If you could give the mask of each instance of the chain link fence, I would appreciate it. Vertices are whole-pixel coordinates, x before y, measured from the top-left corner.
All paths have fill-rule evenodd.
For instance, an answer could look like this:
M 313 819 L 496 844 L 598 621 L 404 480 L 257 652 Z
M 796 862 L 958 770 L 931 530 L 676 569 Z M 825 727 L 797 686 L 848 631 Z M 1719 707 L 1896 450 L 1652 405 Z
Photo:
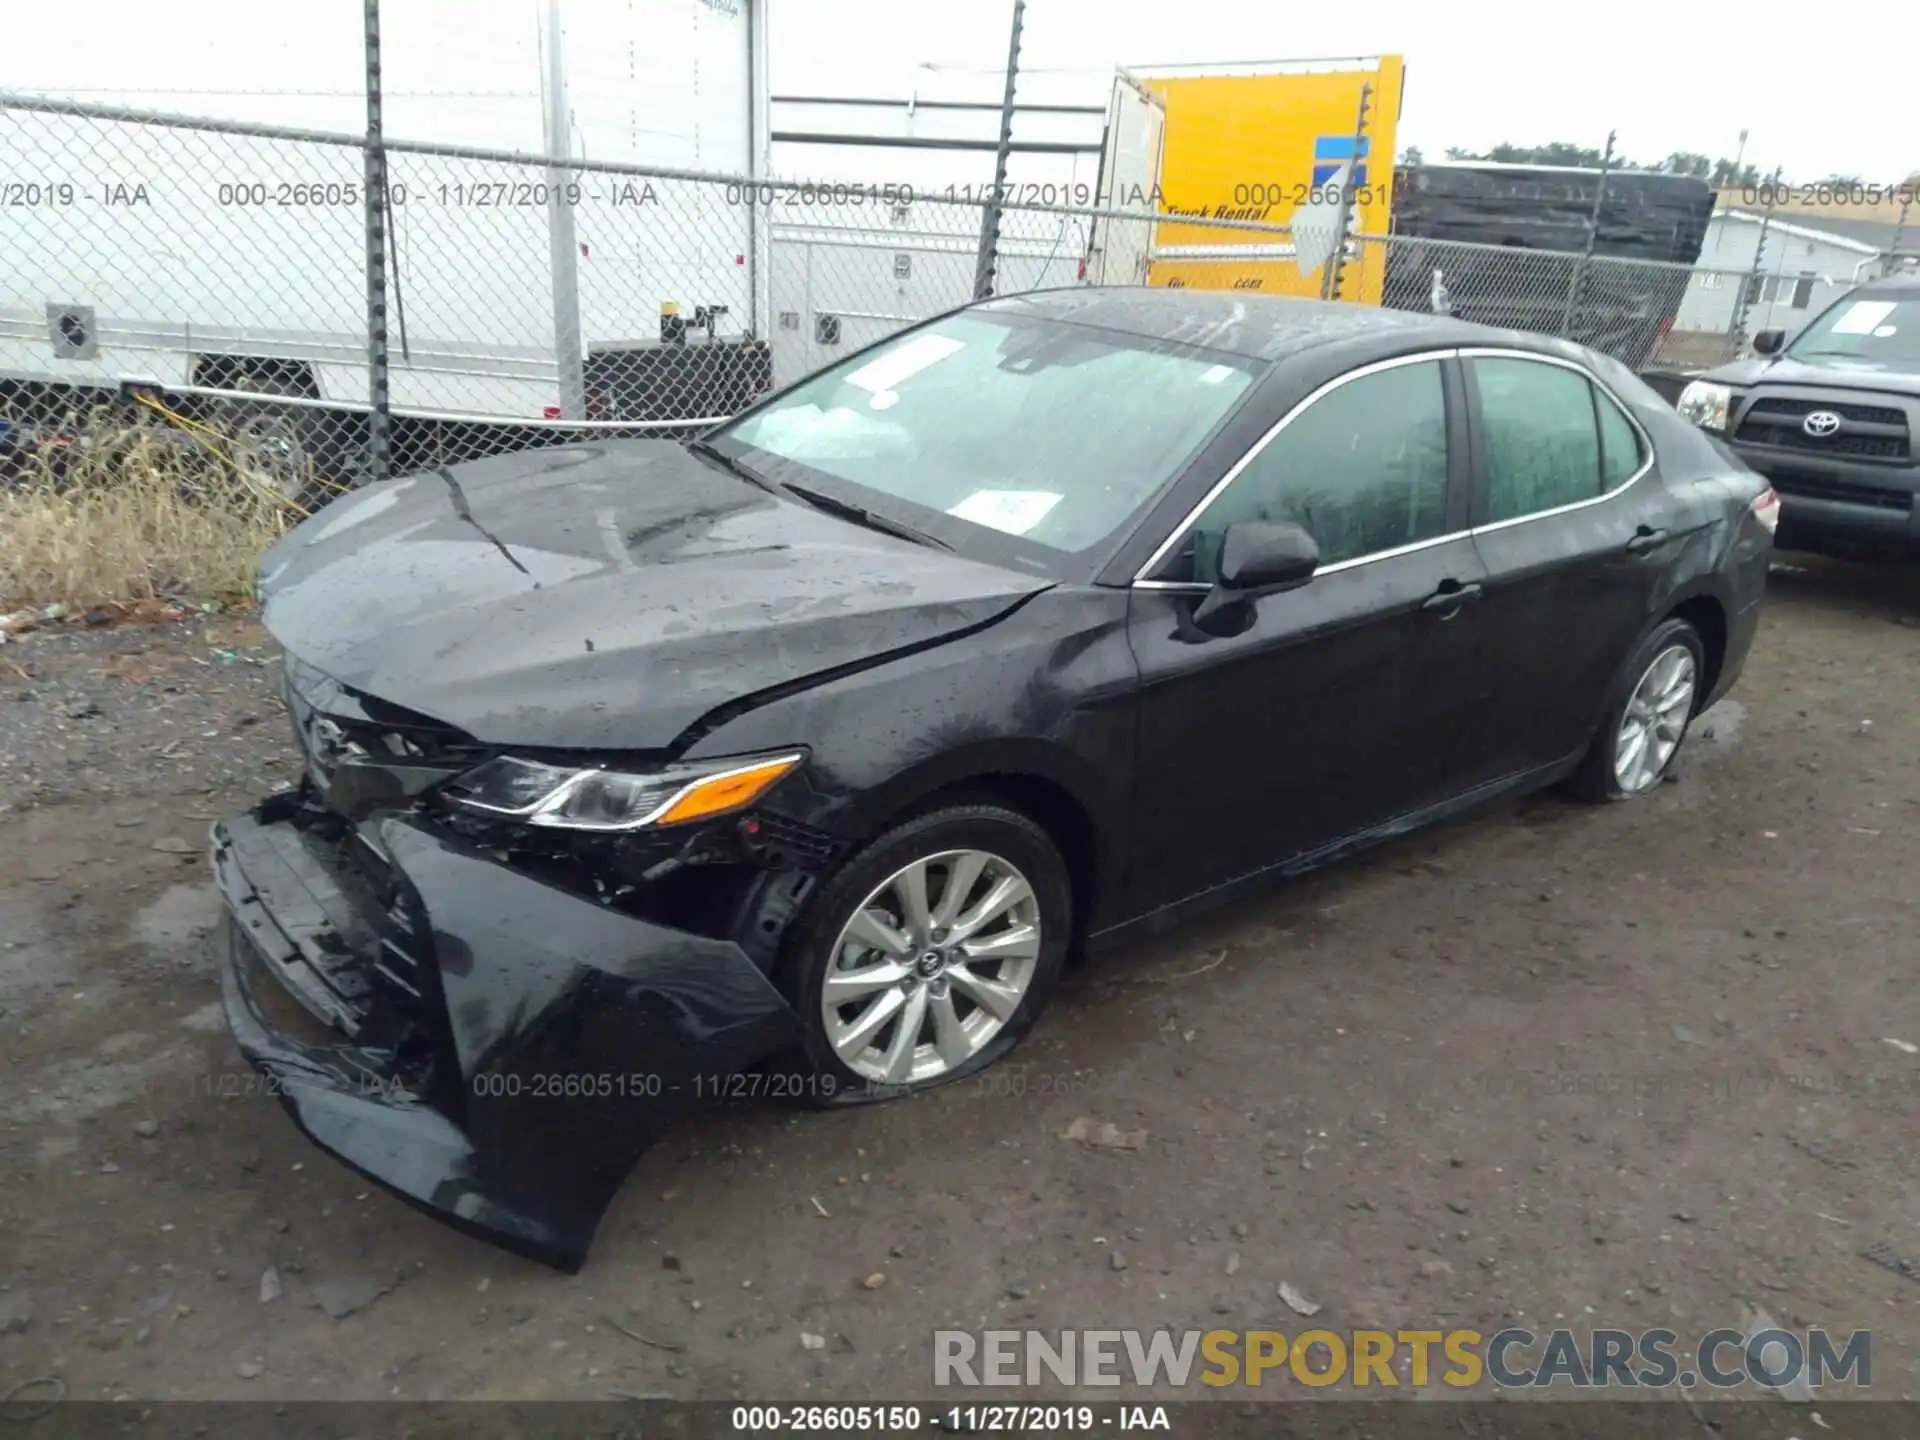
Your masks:
M 987 197 L 952 191 L 929 196 L 895 184 L 808 184 L 387 141 L 385 349 L 393 474 L 605 434 L 693 435 L 763 394 L 907 325 L 973 299 Z M 11 158 L 0 217 L 0 469 L 58 466 L 61 448 L 98 423 L 157 426 L 267 480 L 301 510 L 373 477 L 363 139 L 0 95 L 0 151 Z M 1139 210 L 1102 210 L 1065 185 L 1056 204 L 1005 204 L 991 276 L 995 294 L 1083 284 L 1189 285 L 1375 303 L 1568 337 L 1641 368 L 1714 364 L 1744 345 L 1740 306 L 1712 332 L 1681 327 L 1694 291 L 1743 294 L 1748 276 L 1681 266 L 1400 237 L 1301 235 L 1298 246 L 1337 251 L 1333 269 L 1303 263 L 1288 229 L 1181 216 L 1181 246 L 1155 245 L 1164 223 Z

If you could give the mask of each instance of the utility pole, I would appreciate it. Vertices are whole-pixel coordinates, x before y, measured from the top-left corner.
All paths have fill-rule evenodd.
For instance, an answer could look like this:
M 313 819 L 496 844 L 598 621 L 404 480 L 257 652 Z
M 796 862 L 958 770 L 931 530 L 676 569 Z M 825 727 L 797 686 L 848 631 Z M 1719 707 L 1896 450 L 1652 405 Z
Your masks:
M 366 107 L 366 133 L 363 156 L 367 350 L 369 369 L 369 423 L 366 471 L 369 481 L 387 480 L 391 471 L 391 436 L 386 299 L 386 231 L 387 173 L 383 131 L 379 0 L 364 0 L 364 44 Z
M 560 0 L 548 0 L 545 68 L 548 207 L 553 318 L 561 419 L 585 419 L 585 390 L 577 272 L 578 251 L 570 191 L 573 181 L 569 173 L 570 119 L 566 95 Z
M 992 294 L 1001 222 L 1000 197 L 1005 184 L 1011 141 L 1016 81 L 1020 49 L 1025 0 L 1014 0 L 1010 45 L 992 191 L 983 219 L 981 239 L 976 261 L 974 296 L 976 300 L 989 298 Z

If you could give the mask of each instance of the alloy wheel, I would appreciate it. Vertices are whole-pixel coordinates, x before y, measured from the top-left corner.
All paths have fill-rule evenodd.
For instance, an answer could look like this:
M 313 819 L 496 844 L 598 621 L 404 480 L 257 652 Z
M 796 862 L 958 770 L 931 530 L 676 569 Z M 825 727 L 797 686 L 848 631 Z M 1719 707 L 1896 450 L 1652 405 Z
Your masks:
M 1697 665 L 1690 649 L 1677 643 L 1662 650 L 1653 658 L 1636 684 L 1623 714 L 1614 745 L 1613 776 L 1621 792 L 1630 795 L 1643 793 L 1659 781 L 1680 743 L 1691 714 L 1696 688 Z
M 234 450 L 241 463 L 289 501 L 298 501 L 308 481 L 308 460 L 298 421 L 289 415 L 258 411 L 243 418 L 234 428 Z
M 827 1038 L 840 1061 L 863 1078 L 889 1085 L 918 1084 L 942 1078 L 975 1057 L 1013 1018 L 1035 977 L 1043 943 L 1039 904 L 1032 886 L 1016 865 L 991 852 L 967 849 L 941 852 L 911 861 L 873 889 L 844 924 L 834 944 L 820 999 Z

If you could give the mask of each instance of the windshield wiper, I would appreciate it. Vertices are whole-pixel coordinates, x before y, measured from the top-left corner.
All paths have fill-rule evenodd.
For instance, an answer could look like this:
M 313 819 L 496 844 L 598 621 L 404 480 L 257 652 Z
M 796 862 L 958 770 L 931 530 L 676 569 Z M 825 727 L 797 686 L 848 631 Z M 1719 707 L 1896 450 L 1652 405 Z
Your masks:
M 780 493 L 781 486 L 722 451 L 709 440 L 696 439 L 686 443 L 686 449 L 697 456 L 758 487 L 771 493 Z
M 950 551 L 954 548 L 945 541 L 903 522 L 879 515 L 863 507 L 786 481 L 784 488 L 787 493 L 824 512 L 880 532 L 928 546 Z

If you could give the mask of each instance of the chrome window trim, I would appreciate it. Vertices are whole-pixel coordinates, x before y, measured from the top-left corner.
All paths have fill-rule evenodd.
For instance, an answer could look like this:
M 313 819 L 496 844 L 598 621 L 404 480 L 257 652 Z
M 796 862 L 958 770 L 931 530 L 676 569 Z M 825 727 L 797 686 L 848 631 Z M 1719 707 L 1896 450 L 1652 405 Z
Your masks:
M 1206 510 L 1279 433 L 1324 396 L 1353 381 L 1376 373 L 1413 364 L 1444 361 L 1461 353 L 1457 346 L 1448 347 L 1372 362 L 1330 379 L 1301 400 L 1261 435 L 1189 511 L 1135 573 L 1132 584 L 1184 588 L 1198 582 L 1155 582 L 1147 579 Z M 1340 568 L 1395 553 L 1385 551 L 1340 562 L 1316 571 L 1315 575 L 1331 573 Z M 1433 540 L 1414 542 L 1409 548 L 1416 548 L 1448 537 L 1438 537 Z
M 1652 438 L 1632 411 L 1594 371 L 1575 361 L 1524 350 L 1499 347 L 1462 347 L 1456 354 L 1462 360 L 1481 358 L 1515 359 L 1551 365 L 1574 371 L 1584 377 L 1620 411 L 1640 439 L 1643 457 L 1641 465 L 1629 477 L 1613 488 L 1593 497 L 1544 510 L 1472 527 L 1473 534 L 1488 533 L 1539 520 L 1575 512 L 1614 499 L 1635 484 L 1653 469 L 1655 454 Z
M 1652 470 L 1655 458 L 1652 436 L 1614 390 L 1592 370 L 1579 362 L 1527 350 L 1493 346 L 1451 347 L 1369 363 L 1329 381 L 1301 400 L 1256 441 L 1189 512 L 1135 574 L 1131 588 L 1203 594 L 1212 587 L 1202 583 L 1146 579 L 1214 501 L 1287 425 L 1322 397 L 1352 380 L 1403 365 L 1450 359 L 1501 358 L 1536 362 L 1572 370 L 1587 379 L 1626 419 L 1640 440 L 1643 458 L 1640 467 L 1612 490 L 1566 505 L 1469 528 L 1334 563 L 1315 570 L 1315 578 L 1378 561 L 1396 558 L 1465 537 L 1574 512 L 1618 497 Z

